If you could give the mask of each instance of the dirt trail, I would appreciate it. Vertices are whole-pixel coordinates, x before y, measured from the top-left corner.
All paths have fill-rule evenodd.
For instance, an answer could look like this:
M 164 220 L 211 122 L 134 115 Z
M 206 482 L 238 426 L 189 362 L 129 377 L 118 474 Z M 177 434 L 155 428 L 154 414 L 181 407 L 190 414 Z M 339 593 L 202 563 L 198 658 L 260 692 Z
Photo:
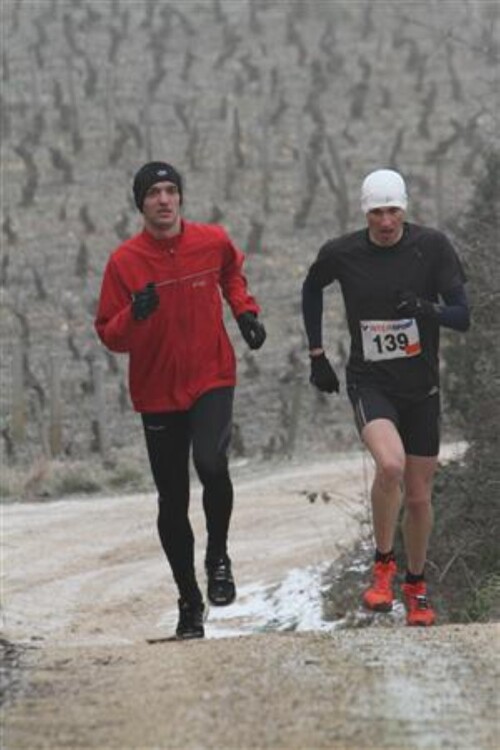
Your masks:
M 237 603 L 223 611 L 211 608 L 205 641 L 186 643 L 164 641 L 149 645 L 146 640 L 169 636 L 175 623 L 176 598 L 153 527 L 156 511 L 154 496 L 78 500 L 9 506 L 3 508 L 4 636 L 22 647 L 20 681 L 3 711 L 4 748 L 78 748 L 148 750 L 159 748 L 360 748 L 498 748 L 500 741 L 498 693 L 498 626 L 440 627 L 418 632 L 382 619 L 375 628 L 276 633 L 283 624 L 273 620 L 273 610 L 256 612 L 255 601 L 272 601 L 265 595 L 299 571 L 318 571 L 358 538 L 367 510 L 367 490 L 371 468 L 363 454 L 355 454 L 305 466 L 289 464 L 251 479 L 249 471 L 235 472 L 236 498 L 231 550 L 240 594 Z M 317 583 L 296 574 L 299 585 L 291 596 L 305 611 L 318 601 Z M 198 540 L 197 559 L 203 561 L 203 523 L 199 493 L 193 493 L 192 516 Z

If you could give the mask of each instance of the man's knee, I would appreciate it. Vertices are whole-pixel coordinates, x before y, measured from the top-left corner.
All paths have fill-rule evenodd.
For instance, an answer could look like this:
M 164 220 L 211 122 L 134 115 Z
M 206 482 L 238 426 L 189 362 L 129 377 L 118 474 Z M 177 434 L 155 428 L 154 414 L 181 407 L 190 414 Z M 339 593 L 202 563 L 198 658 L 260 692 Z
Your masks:
M 193 459 L 197 473 L 202 483 L 213 481 L 225 476 L 228 474 L 228 461 L 226 453 L 206 452 L 194 454 Z
M 431 504 L 432 496 L 432 490 L 434 477 L 437 466 L 437 458 L 431 457 L 408 456 L 406 464 L 404 483 L 405 487 L 405 496 L 404 500 L 406 508 L 415 513 L 426 512 Z
M 403 455 L 392 454 L 380 459 L 379 460 L 376 465 L 376 475 L 378 480 L 383 484 L 389 486 L 400 485 L 404 478 L 405 461 Z
M 188 517 L 189 499 L 187 493 L 178 494 L 168 493 L 158 497 L 158 507 L 157 522 L 158 528 L 168 528 L 176 525 L 184 521 Z
M 412 514 L 415 515 L 427 514 L 431 507 L 431 493 L 427 488 L 423 488 L 421 492 L 412 492 L 406 491 L 404 498 L 404 506 L 407 511 Z

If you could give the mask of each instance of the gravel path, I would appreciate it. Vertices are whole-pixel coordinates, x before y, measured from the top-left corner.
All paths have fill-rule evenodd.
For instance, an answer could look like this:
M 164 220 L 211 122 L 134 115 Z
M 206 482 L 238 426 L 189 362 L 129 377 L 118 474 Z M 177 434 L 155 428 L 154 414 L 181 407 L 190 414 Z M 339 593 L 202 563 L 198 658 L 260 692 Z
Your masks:
M 363 454 L 356 454 L 305 467 L 291 464 L 250 480 L 243 470 L 236 479 L 237 502 L 231 547 L 241 596 L 233 610 L 211 610 L 205 641 L 184 643 L 167 640 L 175 620 L 175 593 L 166 572 L 154 529 L 155 501 L 149 496 L 68 501 L 34 505 L 12 505 L 4 508 L 4 636 L 21 651 L 3 713 L 5 750 L 81 748 L 134 750 L 210 748 L 350 749 L 497 748 L 500 744 L 498 689 L 499 624 L 409 629 L 382 617 L 371 628 L 335 628 L 323 633 L 306 616 L 298 630 L 283 630 L 283 621 L 253 609 L 258 591 L 261 602 L 295 571 L 318 570 L 357 539 L 367 514 L 366 489 L 370 469 Z M 318 600 L 316 587 L 307 576 L 292 598 L 306 611 Z M 203 540 L 203 521 L 196 498 L 192 508 L 199 546 Z

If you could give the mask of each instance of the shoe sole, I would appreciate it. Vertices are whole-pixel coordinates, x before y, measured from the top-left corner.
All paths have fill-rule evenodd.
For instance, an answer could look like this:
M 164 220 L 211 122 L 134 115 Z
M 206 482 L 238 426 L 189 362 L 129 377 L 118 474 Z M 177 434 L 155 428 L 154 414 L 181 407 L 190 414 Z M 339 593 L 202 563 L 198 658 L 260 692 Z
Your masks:
M 208 598 L 210 602 L 213 606 L 227 606 L 231 604 L 235 601 L 236 597 L 236 593 L 229 599 L 217 600 L 207 595 Z
M 380 613 L 387 613 L 391 612 L 393 608 L 392 605 L 380 605 L 373 607 L 374 606 L 369 606 L 365 604 L 364 606 L 368 611 Z
M 175 640 L 182 641 L 186 640 L 190 640 L 201 639 L 205 637 L 205 633 L 203 632 L 204 633 L 199 633 L 185 634 L 181 635 L 177 634 L 175 636 Z
M 407 622 L 407 626 L 410 627 L 430 627 L 435 625 L 436 621 L 435 620 L 431 622 Z
M 365 608 L 371 611 L 380 612 L 384 612 L 386 613 L 392 611 L 393 607 L 393 603 L 382 603 L 374 605 L 369 604 L 363 600 L 363 604 Z

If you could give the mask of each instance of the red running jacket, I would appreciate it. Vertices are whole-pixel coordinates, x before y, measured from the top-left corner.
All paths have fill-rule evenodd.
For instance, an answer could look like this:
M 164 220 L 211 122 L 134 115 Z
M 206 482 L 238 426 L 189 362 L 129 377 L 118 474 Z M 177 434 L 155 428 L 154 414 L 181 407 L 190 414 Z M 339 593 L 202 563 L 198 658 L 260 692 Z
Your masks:
M 247 282 L 242 270 L 244 255 L 232 242 L 221 226 L 182 221 L 181 233 L 173 238 L 158 240 L 145 230 L 120 245 L 110 256 L 104 274 L 95 326 L 100 339 L 111 351 L 129 353 L 129 388 L 134 409 L 139 412 L 154 412 L 186 410 L 204 393 L 217 387 L 234 386 L 236 382 L 236 363 L 234 351 L 223 322 L 222 294 L 228 303 L 235 318 L 245 311 L 259 312 L 259 306 L 247 290 Z M 145 320 L 135 321 L 132 315 L 131 295 L 153 281 L 160 299 L 159 307 Z

